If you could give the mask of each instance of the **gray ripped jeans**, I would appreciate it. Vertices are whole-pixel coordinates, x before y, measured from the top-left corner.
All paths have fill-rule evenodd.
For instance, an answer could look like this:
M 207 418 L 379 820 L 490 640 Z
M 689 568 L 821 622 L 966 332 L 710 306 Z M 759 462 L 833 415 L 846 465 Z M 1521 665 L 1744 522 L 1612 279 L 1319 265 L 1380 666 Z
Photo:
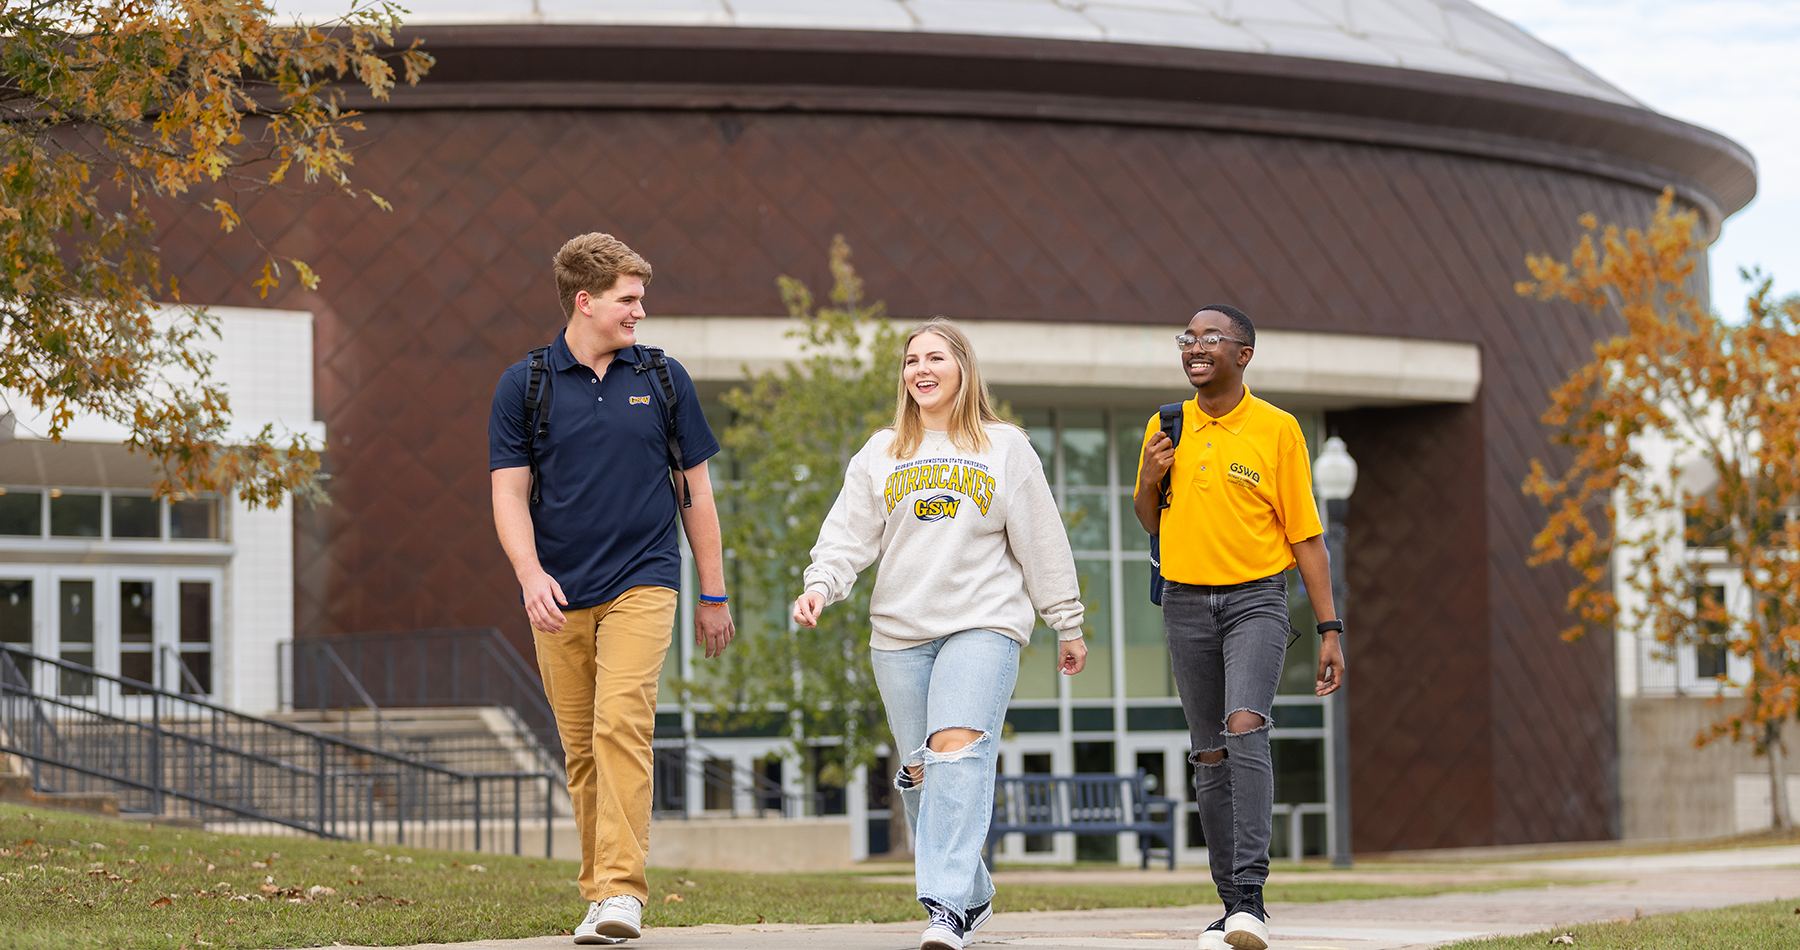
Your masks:
M 1242 885 L 1260 886 L 1267 880 L 1272 821 L 1273 781 L 1270 740 L 1271 711 L 1285 657 L 1289 631 L 1285 580 L 1278 575 L 1236 585 L 1206 586 L 1166 582 L 1163 597 L 1164 626 L 1175 679 L 1190 730 L 1191 760 L 1195 763 L 1199 816 L 1208 846 L 1211 872 L 1222 893 Z M 1263 718 L 1263 726 L 1246 733 L 1227 732 L 1227 718 L 1236 711 L 1249 711 Z M 1201 754 L 1225 750 L 1226 758 L 1210 766 L 1200 760 Z

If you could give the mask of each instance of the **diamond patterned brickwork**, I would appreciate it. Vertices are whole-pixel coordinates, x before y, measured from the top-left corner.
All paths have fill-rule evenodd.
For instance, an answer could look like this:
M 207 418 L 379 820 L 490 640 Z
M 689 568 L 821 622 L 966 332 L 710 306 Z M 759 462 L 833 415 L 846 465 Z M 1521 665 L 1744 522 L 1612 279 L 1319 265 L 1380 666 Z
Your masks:
M 1523 565 L 1540 512 L 1517 490 L 1529 459 L 1552 451 L 1538 417 L 1547 391 L 1609 327 L 1587 314 L 1520 301 L 1511 291 L 1527 252 L 1568 249 L 1580 211 L 1627 222 L 1646 219 L 1654 194 L 1594 177 L 1442 153 L 1269 136 L 1026 121 L 786 113 L 497 110 L 372 113 L 356 180 L 394 201 L 393 214 L 341 197 L 251 200 L 245 216 L 271 248 L 314 264 L 325 281 L 317 293 L 286 288 L 264 304 L 315 312 L 318 411 L 331 433 L 332 505 L 303 517 L 296 553 L 299 633 L 492 623 L 528 644 L 510 572 L 493 537 L 485 465 L 485 415 L 498 373 L 561 325 L 546 265 L 556 246 L 575 232 L 608 229 L 644 253 L 658 270 L 647 301 L 652 314 L 781 314 L 774 278 L 789 272 L 821 287 L 830 236 L 845 234 L 869 289 L 899 316 L 1178 323 L 1199 302 L 1233 300 L 1268 327 L 1473 341 L 1483 346 L 1485 383 L 1474 407 L 1358 411 L 1341 422 L 1368 474 L 1352 507 L 1358 844 L 1397 848 L 1606 837 L 1614 825 L 1615 740 L 1608 644 L 1562 645 L 1562 577 Z M 255 305 L 249 283 L 262 262 L 206 212 L 175 216 L 159 239 L 188 299 Z

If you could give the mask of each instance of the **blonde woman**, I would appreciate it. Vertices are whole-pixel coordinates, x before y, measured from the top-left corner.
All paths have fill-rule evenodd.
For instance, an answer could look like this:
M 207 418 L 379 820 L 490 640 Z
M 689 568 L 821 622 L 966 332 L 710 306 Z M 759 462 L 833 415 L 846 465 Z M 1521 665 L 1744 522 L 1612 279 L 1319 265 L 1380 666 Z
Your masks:
M 842 489 L 823 525 L 792 614 L 798 624 L 814 627 L 824 607 L 847 597 L 861 569 L 882 560 L 870 605 L 872 664 L 902 765 L 894 776 L 914 838 L 917 895 L 930 916 L 920 944 L 926 950 L 955 950 L 990 917 L 994 888 L 981 858 L 992 810 L 998 736 L 1036 613 L 1058 634 L 1060 671 L 1071 676 L 1084 668 L 1083 614 L 1071 549 L 1039 460 L 1024 433 L 995 416 L 968 339 L 954 324 L 935 318 L 912 330 L 906 342 L 893 427 L 877 431 L 850 462 Z

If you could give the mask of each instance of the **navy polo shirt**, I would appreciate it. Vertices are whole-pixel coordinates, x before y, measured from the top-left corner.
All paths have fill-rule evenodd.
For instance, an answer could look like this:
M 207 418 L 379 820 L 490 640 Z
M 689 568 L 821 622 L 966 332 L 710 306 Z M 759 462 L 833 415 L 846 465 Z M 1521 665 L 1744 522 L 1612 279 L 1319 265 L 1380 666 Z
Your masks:
M 575 359 L 560 332 L 547 357 L 548 433 L 537 446 L 542 501 L 531 509 L 538 556 L 545 571 L 558 582 L 572 610 L 607 603 L 635 585 L 680 588 L 680 559 L 677 536 L 679 501 L 670 480 L 661 383 L 655 370 L 633 371 L 633 365 L 646 357 L 640 346 L 619 350 L 603 378 Z M 528 466 L 529 420 L 525 417 L 524 398 L 530 372 L 526 360 L 509 366 L 496 388 L 489 421 L 490 470 Z M 691 377 L 674 359 L 667 360 L 676 392 L 674 414 L 684 465 L 690 468 L 714 456 L 720 448 L 702 413 Z

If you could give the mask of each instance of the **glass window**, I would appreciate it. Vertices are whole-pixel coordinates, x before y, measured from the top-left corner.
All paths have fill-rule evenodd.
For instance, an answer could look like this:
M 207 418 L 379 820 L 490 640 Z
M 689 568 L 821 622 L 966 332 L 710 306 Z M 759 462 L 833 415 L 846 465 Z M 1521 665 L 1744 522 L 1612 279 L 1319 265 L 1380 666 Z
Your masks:
M 191 498 L 170 502 L 170 534 L 172 538 L 185 539 L 216 539 L 220 538 L 217 498 Z
M 154 586 L 151 581 L 121 581 L 120 586 L 119 617 L 119 637 L 122 644 L 142 643 L 147 644 L 152 643 L 154 610 L 153 598 Z
M 33 581 L 26 579 L 0 580 L 0 642 L 15 644 L 27 649 L 32 646 L 34 629 L 33 614 Z
M 1107 487 L 1108 481 L 1106 453 L 1107 449 L 1104 413 L 1098 410 L 1064 410 L 1061 414 L 1061 426 L 1063 484 L 1067 486 Z
M 1145 430 L 1149 419 L 1156 414 L 1153 408 L 1150 412 L 1119 411 L 1115 413 L 1115 424 L 1118 464 L 1118 479 L 1120 487 L 1129 490 L 1135 483 L 1140 461 Z
M 155 685 L 154 654 L 146 649 L 136 651 L 120 651 L 119 675 L 124 678 L 151 685 Z M 125 695 L 141 695 L 147 693 L 144 689 L 124 685 L 120 692 Z
M 179 584 L 179 637 L 182 644 L 212 644 L 212 624 L 211 583 L 184 581 Z
M 1030 643 L 1021 651 L 1017 681 L 1013 694 L 1013 699 L 1054 699 L 1058 697 L 1058 650 L 1056 633 L 1039 620 L 1033 631 Z
M 1280 694 L 1313 694 L 1317 677 L 1319 638 L 1316 632 L 1316 620 L 1297 570 L 1289 569 L 1285 575 L 1288 593 L 1289 622 L 1299 635 L 1287 651 L 1278 688 Z
M 1073 677 L 1071 682 L 1072 694 L 1076 699 L 1095 699 L 1110 698 L 1113 694 L 1113 669 L 1110 570 L 1110 562 L 1098 560 L 1077 560 L 1076 564 L 1082 599 L 1086 609 L 1084 627 L 1088 650 L 1086 666 L 1083 672 Z
M 42 537 L 42 496 L 40 492 L 0 489 L 0 535 Z
M 183 674 L 180 691 L 188 694 L 211 695 L 212 655 L 210 651 L 196 652 L 180 652 L 180 661 Z
M 1109 535 L 1107 501 L 1109 496 L 1103 494 L 1071 491 L 1065 494 L 1063 506 L 1065 524 L 1071 546 L 1074 550 L 1104 552 L 1109 549 Z
M 1054 457 L 1055 431 L 1049 409 L 1025 409 L 1017 412 L 1021 423 L 1026 429 L 1033 447 L 1037 451 L 1047 479 L 1054 485 Z
M 1119 518 L 1120 524 L 1121 550 L 1128 551 L 1150 551 L 1150 536 L 1139 521 L 1134 508 L 1134 499 L 1129 493 L 1122 493 L 1118 496 L 1120 508 Z
M 60 580 L 58 587 L 59 615 L 58 634 L 61 645 L 58 656 L 64 661 L 90 667 L 94 664 L 93 642 L 94 638 L 93 602 L 94 584 L 93 580 Z M 94 691 L 93 677 L 64 669 L 59 675 L 59 692 L 66 696 L 92 696 Z
M 102 496 L 98 494 L 75 493 L 52 490 L 50 494 L 51 534 L 57 537 L 85 537 L 100 538 L 102 533 Z
M 1149 601 L 1149 580 L 1152 570 L 1148 561 L 1127 561 L 1123 563 L 1124 595 L 1125 696 L 1133 698 L 1156 698 L 1177 696 L 1175 688 L 1160 609 Z
M 1271 740 L 1271 753 L 1274 776 L 1275 802 L 1279 804 L 1297 804 L 1325 802 L 1325 748 L 1323 739 L 1278 738 Z
M 77 697 L 93 696 L 94 692 L 94 677 L 85 673 L 59 668 L 59 693 L 64 696 Z M 92 668 L 95 656 L 91 650 L 81 651 L 71 651 L 65 650 L 60 652 L 60 659 L 66 662 Z
M 144 495 L 129 495 L 113 494 L 110 499 L 111 517 L 111 537 L 122 539 L 160 539 L 160 504 L 155 498 Z
M 59 637 L 62 643 L 80 643 L 91 644 L 94 640 L 94 620 L 93 616 L 94 584 L 93 580 L 62 580 L 59 584 Z

